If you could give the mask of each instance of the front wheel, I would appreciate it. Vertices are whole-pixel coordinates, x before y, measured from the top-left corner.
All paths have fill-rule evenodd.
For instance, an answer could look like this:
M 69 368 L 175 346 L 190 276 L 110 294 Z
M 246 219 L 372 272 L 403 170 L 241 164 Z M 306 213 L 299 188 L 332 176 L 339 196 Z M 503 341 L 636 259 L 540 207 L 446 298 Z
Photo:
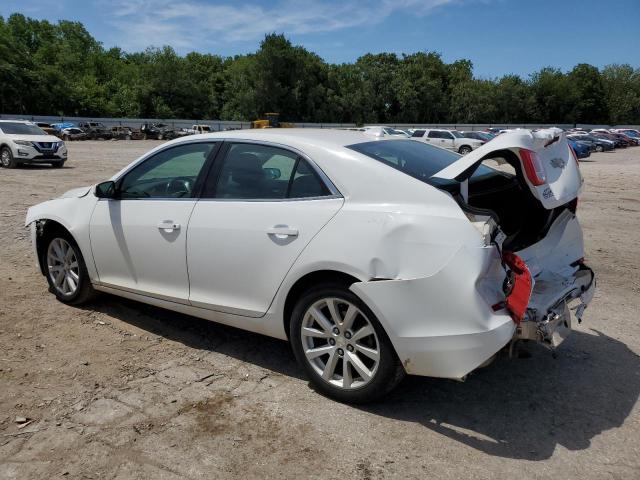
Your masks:
M 471 147 L 467 146 L 462 146 L 461 148 L 460 146 L 459 152 L 461 155 L 465 155 L 471 152 L 472 151 Z
M 342 285 L 327 284 L 316 287 L 308 291 L 300 298 L 293 311 L 291 321 L 290 338 L 295 356 L 318 391 L 339 401 L 350 403 L 364 403 L 378 399 L 392 390 L 404 376 L 405 372 L 386 333 L 373 313 L 358 297 Z
M 61 302 L 75 305 L 83 303 L 93 297 L 95 292 L 91 284 L 83 257 L 78 246 L 69 235 L 59 233 L 51 236 L 46 244 L 44 255 L 47 277 L 50 289 Z
M 3 147 L 0 153 L 0 163 L 3 167 L 8 168 L 14 168 L 17 166 L 17 162 L 15 162 L 12 152 L 8 147 Z
M 596 145 L 596 151 L 598 152 L 602 152 L 604 151 L 604 147 L 600 145 Z

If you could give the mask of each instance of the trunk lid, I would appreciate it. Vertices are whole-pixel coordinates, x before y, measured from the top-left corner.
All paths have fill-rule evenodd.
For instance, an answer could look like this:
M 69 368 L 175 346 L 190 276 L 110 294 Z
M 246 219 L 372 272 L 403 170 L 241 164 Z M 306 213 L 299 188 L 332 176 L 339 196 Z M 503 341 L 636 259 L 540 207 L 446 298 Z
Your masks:
M 504 133 L 436 173 L 433 178 L 463 182 L 469 178 L 484 160 L 499 157 L 501 152 L 507 150 L 512 152 L 518 157 L 524 178 L 532 194 L 545 208 L 549 210 L 568 203 L 579 195 L 583 182 L 577 161 L 567 141 L 565 133 L 556 127 L 534 131 L 523 129 Z

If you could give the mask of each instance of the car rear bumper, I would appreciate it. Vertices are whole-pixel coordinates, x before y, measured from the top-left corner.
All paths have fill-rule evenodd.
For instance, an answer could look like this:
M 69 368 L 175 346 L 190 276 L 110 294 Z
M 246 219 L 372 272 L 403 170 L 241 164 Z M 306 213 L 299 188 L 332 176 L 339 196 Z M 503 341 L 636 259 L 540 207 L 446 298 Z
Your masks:
M 453 257 L 445 267 L 430 277 L 405 280 L 383 280 L 354 283 L 351 288 L 371 309 L 383 325 L 407 373 L 426 376 L 460 379 L 484 363 L 512 340 L 516 326 L 506 309 L 496 313 L 491 306 L 503 300 L 502 283 L 505 276 L 497 251 L 494 247 L 470 248 L 463 247 Z

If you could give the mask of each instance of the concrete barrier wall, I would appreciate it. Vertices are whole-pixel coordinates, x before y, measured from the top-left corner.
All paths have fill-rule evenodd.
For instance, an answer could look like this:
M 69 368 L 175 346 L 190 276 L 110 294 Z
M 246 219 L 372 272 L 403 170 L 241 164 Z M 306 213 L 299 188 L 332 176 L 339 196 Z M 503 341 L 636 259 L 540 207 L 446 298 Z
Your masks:
M 28 120 L 36 122 L 51 123 L 70 122 L 75 123 L 91 121 L 101 122 L 107 126 L 114 126 L 121 125 L 138 128 L 145 123 L 164 123 L 176 128 L 189 128 L 195 124 L 208 124 L 213 130 L 242 129 L 251 128 L 251 122 L 212 120 L 175 119 L 137 118 L 103 118 L 81 117 L 41 116 L 13 114 L 0 114 L 0 119 L 13 119 Z M 536 128 L 556 126 L 562 128 L 634 128 L 639 129 L 639 125 L 621 125 L 617 126 L 601 125 L 569 124 L 459 124 L 455 123 L 441 124 L 422 124 L 397 123 L 393 124 L 378 124 L 402 129 L 415 128 L 444 128 L 465 131 L 484 130 L 488 128 Z M 355 123 L 308 123 L 294 122 L 296 127 L 305 128 L 343 128 L 356 127 Z

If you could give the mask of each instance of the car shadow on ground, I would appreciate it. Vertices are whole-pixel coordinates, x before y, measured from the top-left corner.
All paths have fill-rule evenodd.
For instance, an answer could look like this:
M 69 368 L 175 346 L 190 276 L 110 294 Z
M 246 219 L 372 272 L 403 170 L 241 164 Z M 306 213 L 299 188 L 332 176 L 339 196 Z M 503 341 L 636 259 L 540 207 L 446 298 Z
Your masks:
M 490 366 L 469 376 L 466 382 L 410 377 L 382 403 L 365 408 L 371 413 L 404 421 L 416 422 L 433 431 L 490 455 L 514 459 L 541 460 L 550 458 L 558 444 L 569 450 L 580 450 L 588 448 L 592 439 L 604 431 L 621 426 L 632 411 L 640 392 L 640 358 L 623 343 L 594 330 L 578 327 L 558 350 L 555 360 L 549 351 L 537 345 L 528 346 L 531 357 L 523 359 L 500 358 Z
M 409 376 L 383 401 L 374 404 L 354 407 L 381 417 L 417 423 L 432 431 L 493 456 L 531 460 L 543 460 L 551 457 L 558 444 L 569 450 L 580 450 L 588 448 L 592 439 L 604 431 L 621 426 L 632 411 L 640 393 L 640 357 L 621 342 L 584 325 L 578 327 L 559 349 L 555 360 L 548 350 L 536 345 L 528 345 L 529 358 L 512 359 L 501 357 L 488 367 L 474 372 L 465 382 Z M 286 342 L 128 300 L 106 295 L 87 309 L 100 311 L 142 329 L 193 348 L 218 352 L 281 374 L 301 379 L 305 378 Z

